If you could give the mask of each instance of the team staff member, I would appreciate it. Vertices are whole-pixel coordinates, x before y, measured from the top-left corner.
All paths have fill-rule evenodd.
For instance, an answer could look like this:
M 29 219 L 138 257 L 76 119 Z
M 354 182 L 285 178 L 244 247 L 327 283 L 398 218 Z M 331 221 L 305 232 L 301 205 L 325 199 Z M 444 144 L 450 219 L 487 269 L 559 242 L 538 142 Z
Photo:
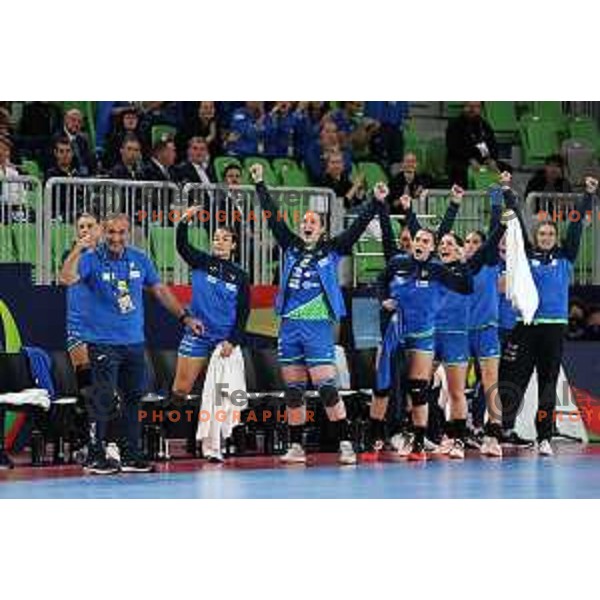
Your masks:
M 279 335 L 278 356 L 286 386 L 285 394 L 290 428 L 291 448 L 283 458 L 285 462 L 303 463 L 307 460 L 301 444 L 305 414 L 303 397 L 309 376 L 323 403 L 329 420 L 335 426 L 340 450 L 338 461 L 344 464 L 356 464 L 357 458 L 348 436 L 345 404 L 337 392 L 334 335 L 334 323 L 345 315 L 345 306 L 337 275 L 337 266 L 342 255 L 348 254 L 377 212 L 377 204 L 384 201 L 386 195 L 376 194 L 377 202 L 373 200 L 364 205 L 350 227 L 338 236 L 327 238 L 323 222 L 317 213 L 307 212 L 300 226 L 300 235 L 295 235 L 279 217 L 278 207 L 269 194 L 263 182 L 263 171 L 261 165 L 252 165 L 251 172 L 262 208 L 268 216 L 268 224 L 284 255 L 282 282 L 275 309 L 282 319 Z
M 563 352 L 563 340 L 568 319 L 568 299 L 570 282 L 581 239 L 584 219 L 592 207 L 593 197 L 598 187 L 598 180 L 588 177 L 585 182 L 585 195 L 577 207 L 579 218 L 570 221 L 564 243 L 560 244 L 556 222 L 544 221 L 535 225 L 533 246 L 525 236 L 526 251 L 533 279 L 539 295 L 539 305 L 531 325 L 525 325 L 520 317 L 511 335 L 502 358 L 500 381 L 503 392 L 503 413 L 505 429 L 512 429 L 534 369 L 538 376 L 537 448 L 540 455 L 553 455 L 551 442 L 556 399 L 556 390 Z M 524 232 L 527 231 L 514 194 L 507 184 L 504 188 L 504 196 L 507 207 L 513 208 L 519 217 Z
M 250 288 L 248 274 L 231 260 L 237 245 L 236 235 L 230 227 L 218 227 L 214 233 L 211 255 L 192 246 L 188 240 L 188 223 L 203 206 L 195 206 L 188 210 L 185 217 L 179 222 L 176 235 L 177 249 L 181 257 L 192 269 L 192 298 L 190 306 L 191 314 L 204 324 L 204 332 L 200 336 L 188 327 L 179 347 L 176 372 L 172 393 L 173 400 L 182 401 L 190 393 L 197 378 L 203 375 L 209 360 L 216 346 L 222 342 L 221 356 L 226 357 L 230 356 L 235 346 L 239 345 L 249 316 L 249 306 Z
M 105 448 L 108 423 L 115 394 L 118 388 L 122 394 L 121 431 L 125 438 L 120 442 L 121 470 L 125 472 L 148 472 L 152 467 L 140 454 L 140 425 L 138 417 L 138 402 L 145 392 L 146 382 L 144 351 L 144 322 L 143 291 L 146 287 L 156 299 L 185 325 L 199 334 L 202 330 L 202 324 L 182 308 L 178 301 L 161 282 L 152 261 L 140 250 L 128 245 L 130 226 L 128 217 L 123 214 L 111 214 L 104 219 L 103 228 L 105 242 L 93 250 L 90 235 L 84 236 L 74 252 L 66 259 L 61 272 L 61 280 L 67 285 L 81 284 L 87 289 L 89 306 L 82 333 L 83 340 L 88 343 L 92 380 L 94 386 L 90 418 L 90 450 L 86 471 L 97 474 L 112 474 L 120 468 L 113 461 L 106 458 Z

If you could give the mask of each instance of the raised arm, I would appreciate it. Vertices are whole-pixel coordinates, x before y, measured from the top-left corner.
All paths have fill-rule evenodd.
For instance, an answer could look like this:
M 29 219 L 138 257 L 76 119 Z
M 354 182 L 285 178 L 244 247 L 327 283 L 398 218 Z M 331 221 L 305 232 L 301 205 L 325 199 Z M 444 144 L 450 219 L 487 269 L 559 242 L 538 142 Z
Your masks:
M 384 256 L 387 263 L 393 256 L 399 252 L 399 247 L 394 237 L 394 235 L 389 212 L 389 207 L 387 203 L 380 205 L 379 210 L 380 222 L 382 234 L 382 240 Z
M 513 211 L 521 226 L 526 253 L 532 249 L 532 245 L 529 234 L 529 229 L 524 217 L 516 195 L 510 187 L 510 183 L 511 179 L 510 175 L 506 173 L 502 173 L 501 176 L 502 193 L 504 202 L 506 208 Z
M 70 286 L 78 283 L 81 277 L 80 270 L 80 263 L 83 252 L 87 249 L 93 247 L 93 241 L 90 235 L 86 234 L 85 236 L 77 240 L 65 260 L 61 268 L 59 275 L 59 284 L 66 286 Z
M 303 244 L 302 240 L 290 230 L 281 217 L 280 209 L 271 196 L 266 187 L 263 180 L 263 167 L 259 164 L 255 164 L 250 167 L 250 174 L 256 186 L 256 189 L 260 204 L 262 210 L 275 239 L 280 246 L 284 250 L 293 245 Z
M 433 259 L 429 264 L 431 269 L 432 275 L 446 287 L 453 291 L 462 294 L 470 294 L 473 290 L 473 286 L 472 277 L 469 270 L 459 263 L 452 265 L 446 265 Z
M 383 183 L 377 183 L 375 186 L 372 199 L 364 203 L 360 206 L 358 215 L 349 228 L 344 231 L 330 240 L 330 247 L 341 254 L 349 254 L 353 246 L 364 232 L 371 221 L 379 211 L 389 193 L 387 186 Z
M 498 251 L 498 246 L 500 241 L 506 230 L 505 224 L 500 221 L 498 221 L 486 241 L 472 257 L 467 262 L 470 269 L 475 273 L 479 271 L 483 265 L 492 265 L 497 263 Z
M 446 234 L 452 231 L 456 217 L 462 201 L 465 192 L 460 186 L 454 185 L 451 190 L 451 198 L 443 218 L 438 228 L 437 233 L 438 240 L 442 238 Z
M 585 193 L 583 198 L 578 204 L 576 210 L 579 214 L 579 218 L 575 220 L 571 220 L 568 227 L 566 237 L 563 244 L 563 252 L 565 257 L 572 263 L 576 260 L 580 245 L 583 229 L 583 223 L 587 213 L 591 211 L 593 200 L 593 196 L 596 192 L 598 187 L 598 180 L 587 176 L 585 183 Z
M 177 251 L 186 263 L 193 269 L 201 269 L 206 270 L 210 259 L 210 255 L 194 247 L 189 243 L 188 236 L 188 226 L 189 222 L 193 217 L 201 208 L 200 206 L 194 206 L 188 210 L 177 226 L 176 235 L 176 243 Z

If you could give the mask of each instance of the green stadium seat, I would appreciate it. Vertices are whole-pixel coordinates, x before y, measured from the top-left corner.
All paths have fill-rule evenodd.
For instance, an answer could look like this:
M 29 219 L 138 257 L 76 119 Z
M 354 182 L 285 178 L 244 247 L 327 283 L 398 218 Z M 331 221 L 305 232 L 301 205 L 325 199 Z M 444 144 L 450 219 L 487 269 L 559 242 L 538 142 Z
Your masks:
M 425 159 L 420 165 L 419 168 L 421 171 L 429 173 L 434 179 L 442 179 L 446 177 L 446 156 L 447 152 L 445 140 L 441 138 L 434 138 L 424 143 Z
M 37 229 L 35 225 L 31 224 L 16 224 L 11 226 L 12 230 L 17 262 L 29 263 L 35 266 L 39 247 L 37 235 Z
M 381 241 L 372 238 L 370 239 L 359 240 L 355 247 L 358 252 L 373 253 L 377 253 L 377 256 L 366 256 L 354 255 L 353 260 L 356 261 L 355 267 L 356 277 L 356 281 L 360 284 L 373 283 L 381 273 L 385 267 L 385 260 L 383 254 L 383 246 Z
M 278 179 L 267 158 L 261 157 L 247 157 L 244 161 L 244 170 L 243 175 L 244 183 L 250 184 L 252 180 L 250 174 L 250 167 L 254 164 L 259 164 L 263 166 L 263 177 L 267 186 L 274 187 L 278 185 Z
M 32 160 L 24 160 L 21 165 L 20 168 L 23 173 L 28 176 L 35 177 L 41 180 L 43 179 L 43 173 L 40 167 L 36 161 Z
M 556 123 L 542 120 L 536 117 L 533 117 L 524 123 L 520 133 L 523 151 L 523 160 L 525 165 L 541 165 L 547 156 L 558 153 L 560 145 L 559 131 L 557 127 Z
M 568 123 L 568 133 L 569 137 L 575 140 L 589 143 L 594 149 L 600 149 L 600 136 L 598 132 L 598 128 L 596 123 L 591 117 L 581 117 L 573 117 Z
M 451 119 L 457 117 L 462 113 L 465 101 L 450 101 L 445 103 L 445 111 L 447 118 Z
M 414 119 L 409 119 L 405 124 L 403 129 L 404 145 L 404 153 L 411 152 L 417 154 L 420 142 L 414 123 Z
M 559 101 L 533 101 L 533 114 L 534 114 L 542 119 L 550 121 L 561 122 L 564 120 L 564 116 L 562 108 L 562 103 Z
M 388 177 L 383 168 L 379 164 L 372 162 L 360 162 L 357 166 L 357 171 L 364 173 L 367 189 L 372 190 L 376 183 L 383 182 L 388 183 Z
M 468 179 L 469 189 L 478 190 L 484 190 L 498 182 L 498 173 L 485 167 L 481 167 L 478 171 L 469 166 L 468 173 Z
M 519 129 L 514 102 L 508 101 L 486 101 L 484 104 L 485 117 L 499 137 L 507 136 L 510 137 L 514 136 Z
M 16 259 L 15 250 L 13 241 L 12 228 L 11 226 L 0 223 L 0 263 L 14 262 Z
M 161 140 L 167 138 L 172 138 L 174 139 L 177 133 L 177 128 L 167 125 L 154 125 L 151 130 L 151 135 L 152 145 Z
M 273 159 L 273 166 L 275 173 L 283 187 L 306 187 L 310 186 L 309 178 L 305 170 L 297 164 L 294 160 L 285 158 Z
M 151 255 L 154 262 L 159 271 L 173 271 L 175 266 L 176 260 L 175 231 L 175 227 L 169 227 L 151 226 L 149 229 L 149 242 Z
M 241 172 L 243 169 L 241 162 L 236 157 L 226 156 L 219 156 L 214 159 L 214 167 L 218 182 L 222 182 L 224 179 L 224 174 L 225 170 L 229 164 L 233 164 L 237 165 L 240 169 Z

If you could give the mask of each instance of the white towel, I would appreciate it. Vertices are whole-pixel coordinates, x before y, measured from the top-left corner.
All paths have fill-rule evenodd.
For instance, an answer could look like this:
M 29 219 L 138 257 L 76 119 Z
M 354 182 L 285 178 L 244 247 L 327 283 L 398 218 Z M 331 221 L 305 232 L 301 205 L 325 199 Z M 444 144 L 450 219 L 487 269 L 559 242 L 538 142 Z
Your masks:
M 19 406 L 38 406 L 46 410 L 50 408 L 51 401 L 47 390 L 45 389 L 33 388 L 35 389 L 27 389 L 20 392 L 0 394 L 0 404 Z
M 522 228 L 518 219 L 514 218 L 508 221 L 506 237 L 506 296 L 513 306 L 521 315 L 525 324 L 531 324 L 539 305 L 539 296 L 532 276 L 528 259 L 525 251 Z
M 234 427 L 237 423 L 234 413 L 243 411 L 247 406 L 247 397 L 242 400 L 236 398 L 234 405 L 231 401 L 230 396 L 234 391 L 246 392 L 246 386 L 244 362 L 240 347 L 236 346 L 229 357 L 223 358 L 220 354 L 222 345 L 220 343 L 216 348 L 211 357 L 203 387 L 200 424 L 197 433 L 197 439 L 203 441 L 211 450 L 220 451 L 221 445 L 221 439 L 229 438 Z M 221 387 L 216 386 L 221 383 Z M 224 384 L 228 384 L 225 389 Z

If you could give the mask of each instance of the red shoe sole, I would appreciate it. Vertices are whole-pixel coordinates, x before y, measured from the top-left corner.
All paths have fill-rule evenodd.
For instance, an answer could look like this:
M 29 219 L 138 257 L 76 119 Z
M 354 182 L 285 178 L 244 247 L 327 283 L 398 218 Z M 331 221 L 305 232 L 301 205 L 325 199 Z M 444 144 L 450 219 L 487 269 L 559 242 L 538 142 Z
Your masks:
M 361 458 L 362 462 L 378 462 L 380 459 L 380 453 L 376 451 L 370 451 L 372 452 L 367 452 L 362 454 Z
M 421 462 L 426 461 L 428 460 L 425 452 L 422 452 L 418 453 L 410 453 L 407 457 L 409 461 Z

